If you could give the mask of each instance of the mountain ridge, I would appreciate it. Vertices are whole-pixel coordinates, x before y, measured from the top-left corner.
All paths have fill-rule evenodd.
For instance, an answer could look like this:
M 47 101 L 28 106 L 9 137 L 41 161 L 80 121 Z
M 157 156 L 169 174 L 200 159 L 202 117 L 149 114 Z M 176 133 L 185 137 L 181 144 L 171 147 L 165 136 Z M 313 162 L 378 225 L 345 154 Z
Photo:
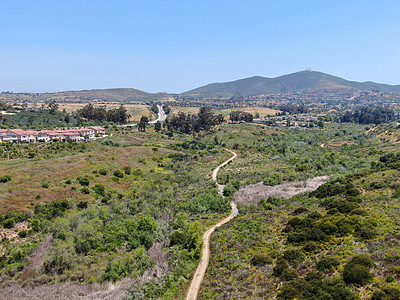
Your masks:
M 392 85 L 379 83 L 368 81 L 363 82 L 351 81 L 335 76 L 320 72 L 307 70 L 280 76 L 273 78 L 264 77 L 259 75 L 227 82 L 221 82 L 211 83 L 179 94 L 171 93 L 150 93 L 134 88 L 113 88 L 40 93 L 10 93 L 6 92 L 0 93 L 0 101 L 14 100 L 25 101 L 48 101 L 53 100 L 61 102 L 71 102 L 75 101 L 90 102 L 94 101 L 103 102 L 107 101 L 124 103 L 135 102 L 160 101 L 179 95 L 202 99 L 203 98 L 228 98 L 239 95 L 244 97 L 268 94 L 273 94 L 309 90 L 322 91 L 340 89 L 375 90 L 383 92 L 393 92 L 400 93 L 400 85 Z
M 264 94 L 270 94 L 290 92 L 305 90 L 351 89 L 364 90 L 376 90 L 384 92 L 400 92 L 400 85 L 392 85 L 377 83 L 370 81 L 361 82 L 351 81 L 335 76 L 320 72 L 307 70 L 271 78 L 259 76 L 254 76 L 229 82 L 213 83 L 190 90 L 181 94 L 181 95 L 206 98 L 231 97 L 238 94 L 245 96 L 252 96 Z

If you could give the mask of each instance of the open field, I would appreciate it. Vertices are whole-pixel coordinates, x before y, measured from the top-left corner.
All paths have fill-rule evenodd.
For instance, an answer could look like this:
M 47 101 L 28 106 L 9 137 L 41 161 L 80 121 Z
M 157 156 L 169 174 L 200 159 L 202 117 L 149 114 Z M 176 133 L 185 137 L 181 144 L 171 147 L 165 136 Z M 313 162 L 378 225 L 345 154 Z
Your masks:
M 220 113 L 225 117 L 229 116 L 230 112 L 237 110 L 243 111 L 246 112 L 253 114 L 253 116 L 257 113 L 259 113 L 260 117 L 264 117 L 268 115 L 274 115 L 280 111 L 264 107 L 238 107 L 240 108 L 230 109 L 223 109 L 217 112 Z
M 240 108 L 228 109 L 214 109 L 215 114 L 221 114 L 226 118 L 228 118 L 231 111 L 238 110 L 246 112 L 253 114 L 253 116 L 257 113 L 259 113 L 260 117 L 264 117 L 268 115 L 274 115 L 280 111 L 264 107 L 238 107 Z M 194 107 L 174 106 L 170 106 L 172 110 L 172 113 L 185 112 L 183 113 L 197 114 L 199 111 L 199 107 Z
M 197 114 L 199 111 L 199 107 L 194 107 L 176 106 L 170 106 L 171 110 L 173 114 L 176 114 L 180 112 L 188 113 L 193 114 Z
M 124 106 L 127 110 L 128 114 L 131 115 L 129 121 L 139 121 L 142 115 L 143 116 L 147 116 L 151 119 L 155 118 L 154 117 L 154 114 L 149 111 L 149 106 L 147 105 L 135 104 L 124 104 Z M 61 112 L 64 108 L 68 113 L 72 113 L 86 105 L 88 104 L 86 103 L 60 103 L 59 105 L 59 109 Z M 120 103 L 111 103 L 107 104 L 103 104 L 108 108 L 106 109 L 115 108 L 120 107 Z M 102 104 L 95 104 L 95 106 L 104 105 Z

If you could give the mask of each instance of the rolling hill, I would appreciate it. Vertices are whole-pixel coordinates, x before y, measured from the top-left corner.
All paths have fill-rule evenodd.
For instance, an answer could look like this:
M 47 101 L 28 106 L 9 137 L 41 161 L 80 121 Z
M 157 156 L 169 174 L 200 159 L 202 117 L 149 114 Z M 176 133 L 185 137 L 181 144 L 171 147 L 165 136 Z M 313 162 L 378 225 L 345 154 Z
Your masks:
M 16 100 L 39 101 L 55 100 L 58 102 L 70 101 L 83 102 L 102 101 L 113 102 L 135 102 L 158 101 L 169 97 L 169 94 L 165 93 L 148 93 L 137 89 L 129 88 L 115 88 L 111 89 L 100 89 L 76 91 L 70 91 L 50 93 L 0 93 L 0 100 Z
M 182 95 L 206 98 L 213 98 L 220 97 L 224 98 L 236 95 L 249 96 L 265 94 L 269 94 L 290 92 L 304 90 L 352 89 L 365 90 L 376 90 L 384 92 L 400 92 L 400 85 L 390 85 L 371 82 L 358 82 L 345 80 L 345 79 L 320 72 L 312 71 L 303 71 L 274 78 L 269 78 L 258 76 L 222 83 L 213 83 L 182 93 Z

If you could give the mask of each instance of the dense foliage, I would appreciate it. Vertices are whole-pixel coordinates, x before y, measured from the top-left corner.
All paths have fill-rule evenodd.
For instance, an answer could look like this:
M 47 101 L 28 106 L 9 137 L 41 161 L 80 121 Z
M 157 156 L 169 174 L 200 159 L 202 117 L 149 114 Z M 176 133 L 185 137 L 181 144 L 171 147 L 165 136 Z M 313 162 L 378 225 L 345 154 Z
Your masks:
M 174 115 L 167 120 L 166 126 L 169 130 L 173 130 L 189 134 L 193 132 L 200 132 L 201 130 L 208 131 L 213 127 L 217 125 L 223 123 L 224 119 L 222 115 L 214 115 L 210 107 L 201 107 L 198 114 L 196 115 L 187 114 L 183 112 L 180 112 L 176 115 Z
M 102 123 L 106 121 L 115 123 L 120 124 L 126 124 L 130 116 L 127 112 L 126 108 L 122 105 L 117 108 L 108 109 L 107 111 L 105 104 L 104 106 L 95 106 L 92 104 L 88 104 L 83 107 L 76 112 L 76 116 L 79 118 L 83 118 L 89 120 L 94 121 L 98 123 Z
M 359 107 L 352 111 L 346 111 L 341 117 L 341 122 L 352 122 L 360 124 L 376 124 L 385 123 L 393 121 L 397 117 L 393 109 L 389 107 L 382 106 L 372 107 L 364 106 L 366 107 Z
M 250 113 L 242 111 L 236 110 L 237 111 L 232 111 L 229 116 L 230 120 L 233 122 L 237 122 L 242 121 L 250 123 L 253 121 L 253 115 Z

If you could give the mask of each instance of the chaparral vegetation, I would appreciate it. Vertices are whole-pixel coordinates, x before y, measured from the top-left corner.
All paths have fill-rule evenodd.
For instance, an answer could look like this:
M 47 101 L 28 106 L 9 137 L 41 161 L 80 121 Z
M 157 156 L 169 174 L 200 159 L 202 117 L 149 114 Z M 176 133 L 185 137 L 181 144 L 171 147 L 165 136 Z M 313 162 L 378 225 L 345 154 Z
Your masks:
M 251 109 L 225 109 L 206 107 L 181 109 L 171 106 L 167 121 L 150 124 L 145 114 L 137 126 L 119 127 L 117 123 L 127 123 L 127 112 L 121 107 L 110 109 L 86 105 L 73 114 L 49 110 L 45 113 L 70 115 L 72 121 L 86 126 L 103 125 L 108 136 L 97 140 L 24 144 L 0 143 L 0 235 L 0 299 L 21 299 L 28 297 L 43 299 L 91 297 L 95 299 L 183 299 L 201 255 L 203 232 L 231 212 L 230 201 L 238 203 L 239 215 L 215 231 L 211 238 L 211 260 L 198 296 L 202 299 L 398 299 L 400 272 L 399 268 L 400 152 L 398 146 L 400 134 L 393 112 L 380 109 L 344 112 L 318 119 L 309 116 L 305 127 L 297 114 L 283 126 L 261 119 L 268 116 L 254 116 Z M 217 183 L 225 185 L 221 196 L 210 175 L 213 169 L 232 155 L 226 149 L 234 150 L 239 156 L 220 170 Z M 279 118 L 286 118 L 290 107 L 282 107 Z M 7 121 L 4 126 L 10 128 L 23 123 Z M 150 106 L 152 113 L 158 113 L 158 105 Z M 291 109 L 294 114 L 304 113 L 304 109 Z M 377 112 L 378 118 L 369 118 Z

